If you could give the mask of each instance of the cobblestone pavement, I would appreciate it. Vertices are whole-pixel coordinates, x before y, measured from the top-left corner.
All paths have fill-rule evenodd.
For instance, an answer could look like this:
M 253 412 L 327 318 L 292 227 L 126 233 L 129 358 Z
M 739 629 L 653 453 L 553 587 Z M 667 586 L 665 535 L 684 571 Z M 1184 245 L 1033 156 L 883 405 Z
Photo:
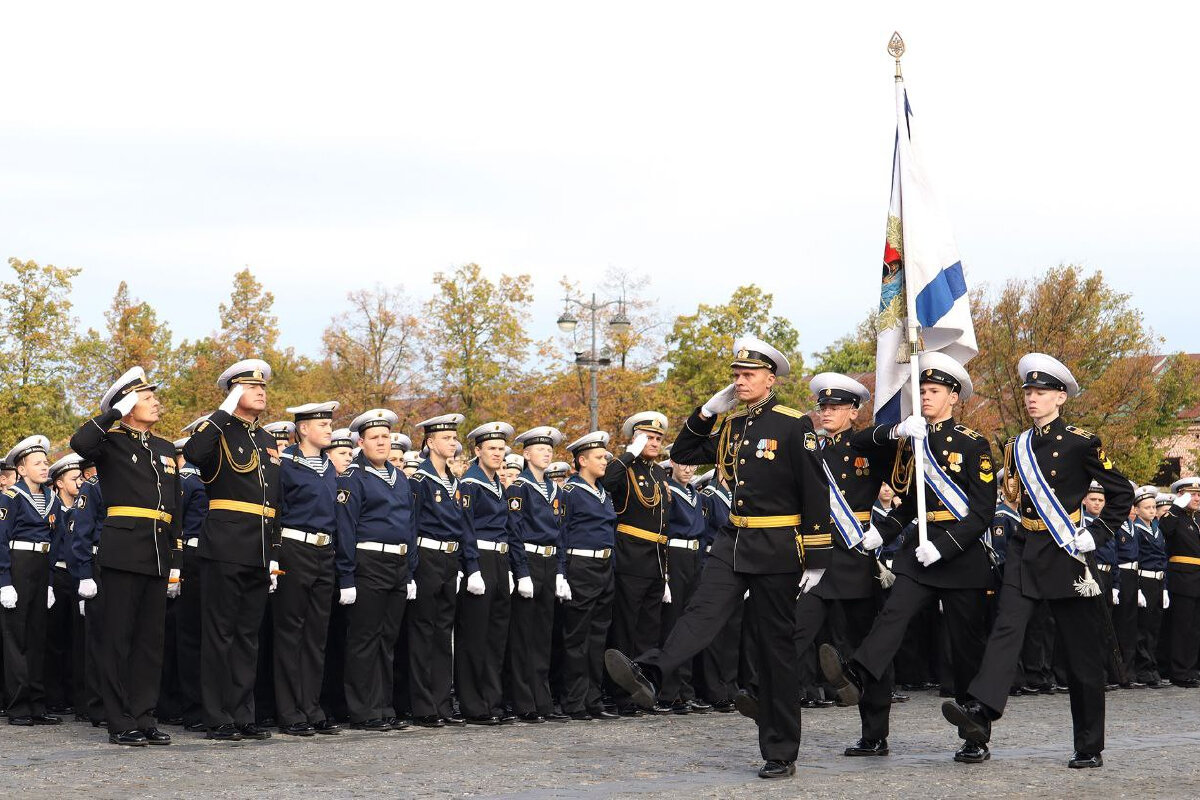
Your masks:
M 805 711 L 803 741 L 795 779 L 769 782 L 754 776 L 760 763 L 753 723 L 733 713 L 614 721 L 372 733 L 348 731 L 337 737 L 319 736 L 301 740 L 277 735 L 265 742 L 219 744 L 169 727 L 176 740 L 172 746 L 130 749 L 108 745 L 104 732 L 79 722 L 52 728 L 19 729 L 0 724 L 0 795 L 6 798 L 209 797 L 290 797 L 320 792 L 320 797 L 513 797 L 517 798 L 704 797 L 1024 797 L 1039 798 L 1200 797 L 1200 691 L 1175 689 L 1110 692 L 1104 769 L 1075 771 L 1064 766 L 1071 749 L 1069 710 L 1066 695 L 1015 698 L 993 734 L 992 760 L 982 765 L 957 765 L 950 759 L 956 744 L 953 729 L 942 721 L 935 693 L 916 692 L 909 703 L 893 706 L 890 758 L 849 760 L 839 753 L 857 734 L 857 715 L 851 708 Z

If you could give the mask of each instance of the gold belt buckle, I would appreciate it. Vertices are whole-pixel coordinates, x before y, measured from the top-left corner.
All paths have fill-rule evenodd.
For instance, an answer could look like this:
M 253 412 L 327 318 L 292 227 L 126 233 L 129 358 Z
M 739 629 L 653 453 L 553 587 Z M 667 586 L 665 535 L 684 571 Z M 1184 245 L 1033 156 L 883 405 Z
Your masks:
M 331 535 L 324 533 L 320 533 L 316 535 L 316 540 L 315 544 L 322 547 L 328 545 L 331 540 Z

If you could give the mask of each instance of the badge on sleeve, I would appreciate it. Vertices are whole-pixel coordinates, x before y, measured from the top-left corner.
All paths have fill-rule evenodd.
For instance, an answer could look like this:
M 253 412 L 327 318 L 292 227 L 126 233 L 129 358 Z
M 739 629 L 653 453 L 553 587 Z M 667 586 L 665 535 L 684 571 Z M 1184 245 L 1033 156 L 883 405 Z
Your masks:
M 4 507 L 0 507 L 0 521 L 5 520 L 8 514 L 8 508 Z
M 75 503 L 75 507 L 81 509 L 86 507 L 87 499 L 87 495 L 81 494 L 76 497 Z
M 338 490 L 336 498 L 338 503 L 342 504 L 346 504 L 350 498 L 350 494 L 349 490 L 345 489 Z
M 515 512 L 521 511 L 522 507 L 522 499 L 518 497 L 514 497 L 509 500 L 508 506 L 510 511 Z
M 1106 454 L 1103 448 L 1098 449 L 1098 457 L 1104 469 L 1109 470 L 1113 469 L 1113 462 Z
M 985 454 L 980 456 L 979 465 L 979 474 L 980 480 L 986 483 L 990 483 L 994 480 L 993 468 L 990 456 Z
M 811 432 L 807 432 L 804 434 L 803 445 L 805 449 L 814 452 L 818 449 L 818 442 L 815 433 Z
M 470 509 L 470 504 L 471 496 L 469 495 L 462 496 L 461 504 L 464 509 Z

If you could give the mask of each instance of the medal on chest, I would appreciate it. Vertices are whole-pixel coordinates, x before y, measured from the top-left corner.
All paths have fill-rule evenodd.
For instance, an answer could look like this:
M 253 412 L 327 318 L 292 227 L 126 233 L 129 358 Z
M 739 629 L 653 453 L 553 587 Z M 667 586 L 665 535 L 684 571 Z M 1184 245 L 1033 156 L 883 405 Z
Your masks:
M 768 460 L 774 460 L 778 446 L 777 440 L 771 439 L 761 439 L 757 441 L 755 458 L 764 458 Z

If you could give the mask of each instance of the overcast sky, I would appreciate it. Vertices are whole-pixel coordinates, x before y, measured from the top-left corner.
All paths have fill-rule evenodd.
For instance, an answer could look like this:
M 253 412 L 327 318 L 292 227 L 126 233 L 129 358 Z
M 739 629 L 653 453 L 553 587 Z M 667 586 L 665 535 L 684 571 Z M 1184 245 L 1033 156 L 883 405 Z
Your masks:
M 74 293 L 81 322 L 95 327 L 122 277 L 185 338 L 210 333 L 234 272 L 246 265 L 275 293 L 283 343 L 316 355 L 321 330 L 349 291 L 383 281 L 427 298 L 431 273 L 474 260 L 489 273 L 531 273 L 535 282 L 534 335 L 549 336 L 560 307 L 557 280 L 568 273 L 587 287 L 611 265 L 647 273 L 670 315 L 722 300 L 740 283 L 758 282 L 799 329 L 806 354 L 848 331 L 876 304 L 895 122 L 889 36 L 898 28 L 909 47 L 903 63 L 918 138 L 953 223 L 970 284 L 1031 276 L 1063 261 L 1099 269 L 1140 308 L 1171 349 L 1200 351 L 1195 255 L 1200 224 L 1200 105 L 1196 101 L 1198 11 L 1142 3 L 1134 14 L 1109 15 L 1097 3 L 630 3 L 510 2 L 274 3 L 19 4 L 7 7 L 0 28 L 0 255 L 83 268 Z

